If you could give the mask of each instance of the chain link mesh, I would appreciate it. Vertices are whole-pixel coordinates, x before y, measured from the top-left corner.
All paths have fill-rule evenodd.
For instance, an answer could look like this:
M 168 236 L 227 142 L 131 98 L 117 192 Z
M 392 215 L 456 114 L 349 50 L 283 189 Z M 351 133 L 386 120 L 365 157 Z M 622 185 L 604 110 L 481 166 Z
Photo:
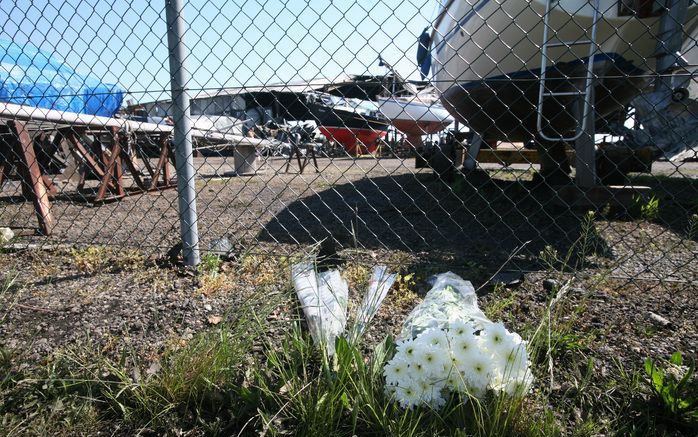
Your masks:
M 484 279 L 501 267 L 534 270 L 556 257 L 586 268 L 609 267 L 612 276 L 631 281 L 673 281 L 695 286 L 698 225 L 696 144 L 695 41 L 698 6 L 686 0 L 482 0 L 422 2 L 404 0 L 377 2 L 188 1 L 180 12 L 185 26 L 180 36 L 167 23 L 166 2 L 72 0 L 61 2 L 1 2 L 0 127 L 0 225 L 12 228 L 21 244 L 92 244 L 134 247 L 162 255 L 181 242 L 177 184 L 194 183 L 201 251 L 220 250 L 227 238 L 232 254 L 290 255 L 320 242 L 343 256 L 391 262 L 406 256 L 426 265 L 478 265 Z M 189 97 L 194 181 L 178 181 L 177 128 L 184 121 L 176 116 L 172 79 L 180 69 L 186 82 L 181 85 Z M 175 62 L 172 44 L 184 44 L 183 58 Z

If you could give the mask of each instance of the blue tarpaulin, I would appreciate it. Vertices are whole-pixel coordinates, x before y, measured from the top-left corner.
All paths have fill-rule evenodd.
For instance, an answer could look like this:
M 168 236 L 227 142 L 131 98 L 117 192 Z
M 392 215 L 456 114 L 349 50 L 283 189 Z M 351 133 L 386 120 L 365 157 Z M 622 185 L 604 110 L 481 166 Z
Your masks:
M 118 85 L 106 84 L 91 76 L 79 74 L 58 60 L 49 53 L 27 43 L 17 43 L 0 39 L 0 101 L 36 107 L 111 117 L 119 110 L 123 99 L 123 91 Z

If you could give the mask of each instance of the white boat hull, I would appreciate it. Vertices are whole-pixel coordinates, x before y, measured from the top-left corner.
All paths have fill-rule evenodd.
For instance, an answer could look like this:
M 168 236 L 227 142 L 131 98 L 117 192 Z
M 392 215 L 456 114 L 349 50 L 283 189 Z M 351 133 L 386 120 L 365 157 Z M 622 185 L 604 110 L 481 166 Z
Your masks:
M 440 93 L 443 105 L 457 118 L 488 139 L 516 141 L 528 140 L 536 135 L 536 125 L 545 7 L 545 0 L 467 0 L 449 2 L 436 23 L 431 49 L 433 81 Z M 598 50 L 594 58 L 594 72 L 597 76 L 595 110 L 600 118 L 623 108 L 650 83 L 655 67 L 656 35 L 660 17 L 640 18 L 632 16 L 618 16 L 618 0 L 600 0 L 601 18 L 597 27 Z M 545 88 L 550 91 L 570 91 L 582 89 L 590 45 L 549 48 Z M 586 0 L 559 0 L 558 6 L 550 10 L 550 35 L 556 35 L 557 41 L 578 41 L 591 39 L 593 4 Z M 576 97 L 547 98 L 543 109 L 545 119 L 550 121 L 548 134 L 558 136 L 576 128 L 577 118 L 571 109 Z M 689 19 L 684 28 L 688 35 L 696 26 L 697 5 L 689 7 Z
M 378 104 L 380 112 L 388 119 L 395 128 L 408 135 L 413 136 L 419 136 L 433 134 L 441 131 L 449 126 L 454 120 L 447 110 L 436 101 L 430 102 L 420 100 L 416 95 L 412 97 L 378 97 Z

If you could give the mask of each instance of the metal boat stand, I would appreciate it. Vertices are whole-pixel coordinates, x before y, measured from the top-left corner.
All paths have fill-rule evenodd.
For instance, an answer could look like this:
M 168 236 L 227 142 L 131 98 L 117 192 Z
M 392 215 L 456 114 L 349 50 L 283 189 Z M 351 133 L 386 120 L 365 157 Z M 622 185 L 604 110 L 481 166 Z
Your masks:
M 299 168 L 299 173 L 302 174 L 310 159 L 312 158 L 316 173 L 319 173 L 319 168 L 317 162 L 315 153 L 315 149 L 313 145 L 298 145 L 292 142 L 291 145 L 291 150 L 288 159 L 287 158 L 285 173 L 288 173 L 291 162 L 295 156 L 297 160 Z M 301 163 L 301 147 L 305 148 L 305 154 Z
M 57 191 L 55 187 L 48 176 L 43 175 L 34 151 L 34 145 L 24 121 L 7 120 L 5 126 L 0 126 L 0 188 L 9 171 L 10 165 L 14 165 L 21 180 L 23 197 L 32 200 L 38 221 L 40 234 L 47 236 L 51 234 L 55 223 L 51 210 L 49 196 Z

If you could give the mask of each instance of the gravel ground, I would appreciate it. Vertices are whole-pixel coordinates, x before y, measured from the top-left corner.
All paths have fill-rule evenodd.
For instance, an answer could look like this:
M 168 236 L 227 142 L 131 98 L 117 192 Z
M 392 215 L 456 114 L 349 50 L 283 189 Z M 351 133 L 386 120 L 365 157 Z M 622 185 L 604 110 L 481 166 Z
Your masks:
M 220 279 L 207 283 L 158 257 L 179 239 L 174 190 L 138 195 L 98 206 L 65 199 L 52 201 L 58 225 L 52 237 L 23 236 L 18 242 L 106 245 L 107 249 L 51 250 L 17 250 L 0 253 L 0 269 L 4 278 L 17 276 L 15 284 L 2 298 L 0 345 L 23 352 L 30 362 L 42 362 L 54 350 L 87 341 L 116 356 L 127 350 L 154 361 L 165 348 L 188 340 L 196 332 L 219 321 L 266 288 L 288 292 L 288 268 L 275 257 L 261 255 L 294 253 L 328 236 L 334 239 L 346 271 L 381 262 L 415 277 L 394 290 L 367 335 L 370 344 L 399 329 L 400 322 L 419 299 L 427 275 L 450 269 L 480 286 L 502 267 L 524 274 L 523 285 L 515 289 L 484 287 L 480 292 L 485 305 L 517 328 L 537 322 L 551 293 L 543 288 L 544 279 L 573 280 L 565 301 L 569 331 L 581 337 L 585 349 L 610 370 L 614 359 L 638 365 L 645 356 L 666 356 L 677 349 L 697 359 L 698 337 L 696 292 L 698 247 L 694 235 L 687 235 L 691 214 L 698 213 L 696 176 L 677 178 L 659 175 L 637 177 L 636 182 L 651 185 L 661 203 L 654 219 L 633 219 L 616 211 L 597 214 L 590 239 L 593 254 L 579 255 L 584 213 L 555 206 L 551 192 L 533 186 L 531 171 L 490 169 L 491 178 L 474 185 L 457 181 L 450 186 L 434 178 L 432 172 L 412 169 L 412 163 L 394 159 L 320 160 L 320 174 L 309 167 L 303 175 L 282 172 L 284 160 L 270 159 L 257 177 L 227 177 L 232 162 L 222 158 L 197 158 L 200 226 L 204 248 L 212 240 L 226 235 L 235 245 L 236 260 L 223 263 Z M 15 202 L 12 182 L 3 186 L 0 224 L 15 227 L 34 227 L 32 204 Z M 586 263 L 575 275 L 555 272 L 541 261 L 540 252 L 555 250 L 559 258 L 572 253 L 569 264 Z M 651 312 L 670 321 L 666 327 L 652 318 Z M 277 310 L 280 318 L 289 309 L 288 305 Z

